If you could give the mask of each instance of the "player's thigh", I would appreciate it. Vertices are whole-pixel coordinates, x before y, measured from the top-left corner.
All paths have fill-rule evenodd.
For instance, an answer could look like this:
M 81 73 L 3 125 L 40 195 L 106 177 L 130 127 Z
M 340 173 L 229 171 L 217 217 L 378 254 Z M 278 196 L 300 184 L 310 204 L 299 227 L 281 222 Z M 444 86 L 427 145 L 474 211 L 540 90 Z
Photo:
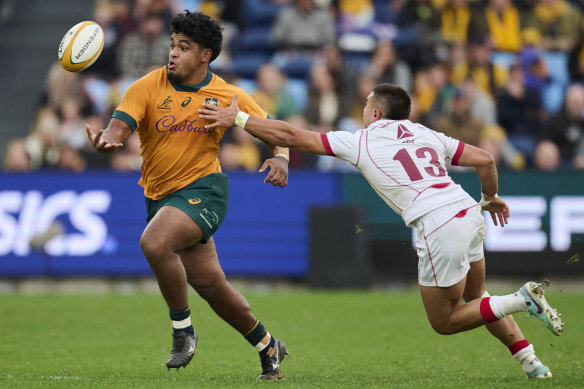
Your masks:
M 449 316 L 454 309 L 462 304 L 462 297 L 466 281 L 466 277 L 454 285 L 447 287 L 430 287 L 421 285 L 419 286 L 422 299 L 426 312 L 428 318 L 433 328 L 439 329 L 442 324 L 447 321 Z
M 206 286 L 226 279 L 218 259 L 215 243 L 212 237 L 205 243 L 199 243 L 193 246 L 184 249 L 178 252 L 187 274 L 187 281 L 194 286 Z
M 484 256 L 482 244 L 484 239 L 484 222 L 477 208 L 473 207 L 463 212 L 459 212 L 455 204 L 454 206 L 445 207 L 426 216 L 418 225 L 417 253 L 419 258 L 418 271 L 419 284 L 423 286 L 449 287 L 457 283 L 467 276 L 471 263 L 478 261 Z
M 485 260 L 483 257 L 481 260 L 472 262 L 470 264 L 470 268 L 467 274 L 467 279 L 465 289 L 463 295 L 464 299 L 468 302 L 481 297 L 486 290 L 485 285 Z
M 143 250 L 151 252 L 153 254 L 169 250 L 176 253 L 186 248 L 194 245 L 203 239 L 203 233 L 201 229 L 193 219 L 180 209 L 172 206 L 162 206 L 148 224 L 144 231 L 140 240 L 140 244 Z

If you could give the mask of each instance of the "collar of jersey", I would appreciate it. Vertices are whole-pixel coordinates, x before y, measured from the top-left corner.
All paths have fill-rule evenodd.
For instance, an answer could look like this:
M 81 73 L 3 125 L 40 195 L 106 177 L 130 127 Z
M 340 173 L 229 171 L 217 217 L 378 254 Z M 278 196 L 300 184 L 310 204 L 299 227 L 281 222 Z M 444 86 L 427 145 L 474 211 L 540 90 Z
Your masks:
M 206 86 L 211 82 L 213 75 L 213 74 L 208 68 L 207 70 L 207 74 L 204 80 L 201 82 L 195 85 L 186 85 L 174 82 L 170 80 L 169 81 L 176 91 L 189 92 L 197 92 L 202 88 Z

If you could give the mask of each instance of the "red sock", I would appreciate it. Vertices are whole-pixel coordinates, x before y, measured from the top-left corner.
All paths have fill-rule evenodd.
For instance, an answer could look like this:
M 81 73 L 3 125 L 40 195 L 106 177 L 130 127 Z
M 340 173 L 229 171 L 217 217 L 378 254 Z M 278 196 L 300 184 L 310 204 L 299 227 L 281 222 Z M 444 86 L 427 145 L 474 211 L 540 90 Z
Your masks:
M 512 355 L 514 355 L 523 349 L 529 346 L 530 344 L 527 339 L 523 339 L 523 340 L 518 341 L 508 347 L 508 348 Z
M 480 305 L 480 312 L 483 319 L 486 323 L 490 323 L 499 320 L 494 314 L 489 302 L 490 298 L 491 297 L 486 297 L 481 300 Z

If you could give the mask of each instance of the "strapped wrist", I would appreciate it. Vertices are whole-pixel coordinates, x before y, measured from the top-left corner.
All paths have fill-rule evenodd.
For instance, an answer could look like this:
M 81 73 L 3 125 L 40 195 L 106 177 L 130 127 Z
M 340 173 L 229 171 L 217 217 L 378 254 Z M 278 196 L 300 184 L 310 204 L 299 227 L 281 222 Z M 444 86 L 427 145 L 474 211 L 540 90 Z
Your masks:
M 245 125 L 250 116 L 250 115 L 242 111 L 239 111 L 235 119 L 235 125 L 242 128 L 245 128 Z
M 289 157 L 289 156 L 283 153 L 278 153 L 273 156 L 275 157 L 281 157 L 285 159 L 288 164 L 290 162 Z
M 481 199 L 479 203 L 481 209 L 485 207 L 491 203 L 494 200 L 499 197 L 497 193 L 496 193 L 493 195 L 486 195 L 483 193 L 481 193 Z M 484 197 L 487 196 L 491 199 L 488 200 Z

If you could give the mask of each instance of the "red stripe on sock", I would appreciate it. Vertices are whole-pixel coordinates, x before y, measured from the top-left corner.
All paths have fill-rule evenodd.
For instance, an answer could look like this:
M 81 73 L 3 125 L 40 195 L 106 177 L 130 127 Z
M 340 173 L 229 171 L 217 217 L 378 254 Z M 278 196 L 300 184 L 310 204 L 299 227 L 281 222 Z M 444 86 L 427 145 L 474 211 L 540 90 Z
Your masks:
M 529 346 L 530 344 L 527 339 L 523 339 L 523 340 L 518 341 L 510 346 L 508 348 L 512 355 L 515 355 L 516 353 Z
M 493 312 L 491 308 L 489 303 L 490 297 L 486 297 L 481 300 L 480 305 L 480 312 L 484 321 L 487 323 L 490 323 L 498 320 L 498 319 Z

